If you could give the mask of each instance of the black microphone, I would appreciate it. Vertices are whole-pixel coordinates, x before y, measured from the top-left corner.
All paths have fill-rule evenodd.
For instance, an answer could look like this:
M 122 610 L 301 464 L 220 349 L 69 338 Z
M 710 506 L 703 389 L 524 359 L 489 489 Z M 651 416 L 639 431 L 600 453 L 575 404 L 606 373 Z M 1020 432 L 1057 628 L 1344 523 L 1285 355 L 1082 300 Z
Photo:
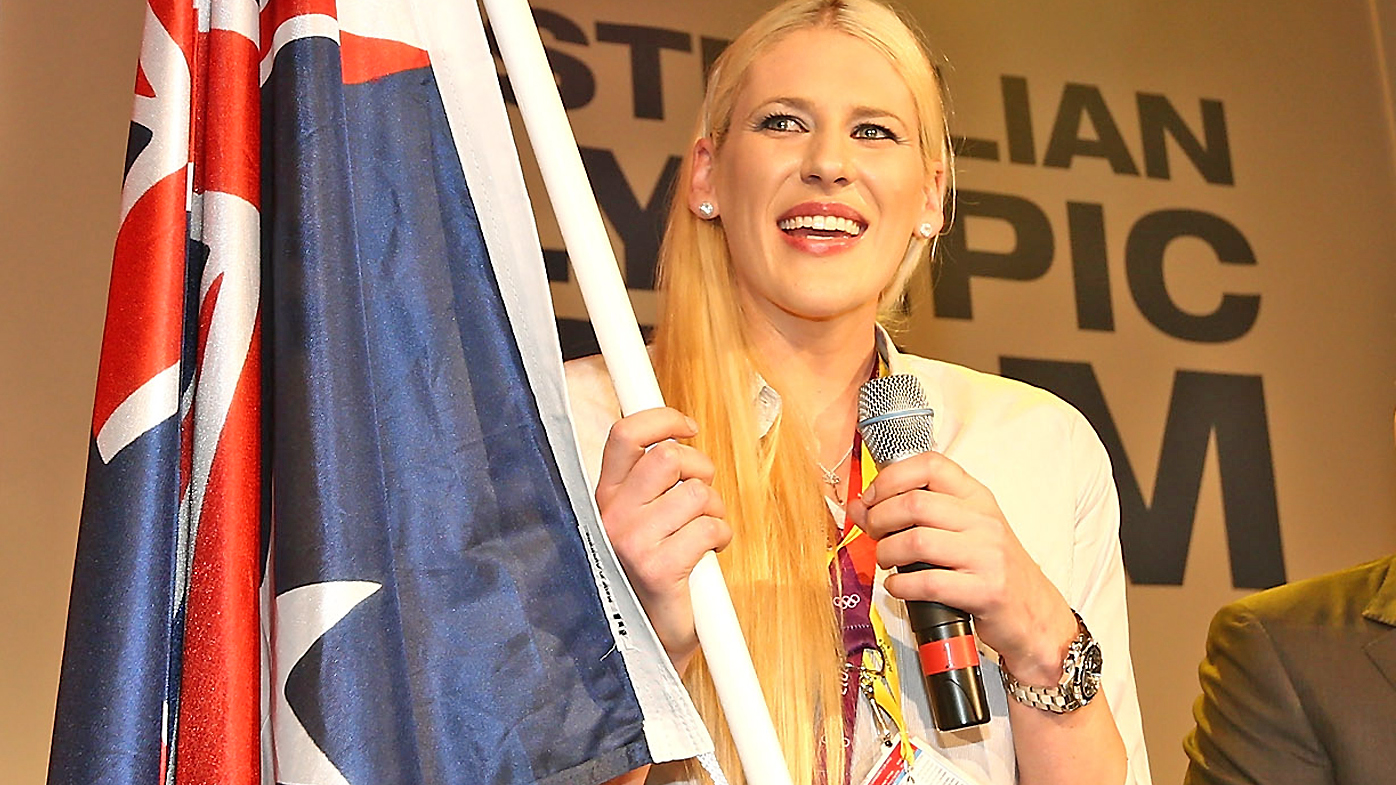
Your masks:
M 989 718 L 988 705 L 970 613 L 937 602 L 907 601 L 906 605 L 916 640 L 935 725 L 941 732 L 986 723 Z M 918 380 L 910 374 L 897 374 L 866 381 L 859 390 L 857 429 L 879 469 L 902 459 L 933 450 L 934 445 L 934 411 L 929 408 Z M 925 563 L 915 563 L 898 568 L 899 573 L 939 568 Z

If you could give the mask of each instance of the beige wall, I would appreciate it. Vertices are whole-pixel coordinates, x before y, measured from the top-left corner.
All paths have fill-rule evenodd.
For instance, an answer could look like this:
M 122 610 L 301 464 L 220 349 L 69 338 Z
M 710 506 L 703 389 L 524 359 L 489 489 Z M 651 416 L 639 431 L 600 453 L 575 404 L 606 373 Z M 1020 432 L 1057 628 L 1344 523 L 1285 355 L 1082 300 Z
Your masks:
M 1004 141 L 998 78 L 1004 74 L 1028 77 L 1039 160 L 1065 83 L 1096 85 L 1137 162 L 1140 158 L 1135 92 L 1165 94 L 1195 126 L 1199 98 L 1225 104 L 1236 185 L 1207 186 L 1176 152 L 1171 180 L 1116 176 L 1101 161 L 1079 159 L 1066 169 L 964 160 L 962 187 L 1029 198 L 1049 217 L 1058 249 L 1048 273 L 1033 281 L 974 280 L 972 321 L 936 318 L 923 308 L 906 342 L 919 351 L 995 371 L 1002 355 L 1092 363 L 1147 499 L 1151 497 L 1174 372 L 1181 369 L 1263 377 L 1286 569 L 1300 578 L 1396 549 L 1396 462 L 1387 425 L 1396 399 L 1396 166 L 1389 100 L 1396 18 L 1376 1 L 1239 3 L 1059 2 L 1044 4 L 916 2 L 922 24 L 951 61 L 957 133 Z M 86 452 L 91 402 L 142 7 L 139 1 L 0 0 L 0 332 L 0 624 L 0 768 L 7 782 L 40 782 L 45 767 Z M 1177 782 L 1205 621 L 1217 604 L 1244 593 L 1229 586 L 1216 451 L 1207 461 L 1184 585 L 1131 587 L 1134 650 L 1156 783 Z M 1224 289 L 1262 296 L 1261 316 L 1245 337 L 1222 344 L 1197 344 L 1168 337 L 1141 318 L 1124 285 L 1123 238 L 1144 213 L 1177 206 L 1213 212 L 1239 228 L 1256 252 L 1254 268 L 1222 268 L 1204 247 L 1178 244 L 1166 280 L 1183 306 L 1205 312 Z M 632 187 L 646 197 L 665 160 L 684 143 L 700 78 L 695 55 L 662 54 L 665 120 L 633 119 L 626 52 L 616 44 L 569 48 L 599 75 L 596 100 L 574 114 L 581 144 L 613 150 Z M 1065 225 L 1068 200 L 1103 205 L 1116 330 L 1084 331 L 1076 327 Z M 748 2 L 670 3 L 639 12 L 621 0 L 538 0 L 579 22 L 591 41 L 597 21 L 630 22 L 719 37 L 731 34 L 755 14 Z M 968 227 L 971 247 L 988 249 L 1005 240 L 990 227 Z M 570 286 L 557 285 L 560 312 L 579 316 Z M 557 238 L 544 218 L 545 244 Z M 636 293 L 642 315 L 651 295 Z
M 97 358 L 100 342 L 142 13 L 139 0 L 90 3 L 73 0 L 0 0 L 0 469 L 0 651 L 0 778 L 18 785 L 44 781 L 86 456 Z
M 911 346 L 976 367 L 996 371 L 1000 355 L 1090 362 L 1097 375 L 1146 500 L 1152 496 L 1175 371 L 1184 370 L 1259 376 L 1263 381 L 1285 566 L 1291 580 L 1325 572 L 1396 550 L 1396 458 L 1387 425 L 1396 399 L 1396 178 L 1372 18 L 1367 3 L 1273 3 L 1052 3 L 1050 11 L 1008 13 L 1009 3 L 974 4 L 943 36 L 958 81 L 957 105 L 962 133 L 1002 140 L 1005 134 L 993 84 L 1000 73 L 1028 75 L 1040 148 L 1063 82 L 1098 85 L 1131 151 L 1138 151 L 1139 125 L 1131 103 L 1135 91 L 1165 94 L 1196 128 L 1199 98 L 1219 99 L 1225 107 L 1236 185 L 1208 185 L 1177 156 L 1171 180 L 1118 176 L 1098 160 L 1081 160 L 1065 171 L 967 160 L 962 169 L 964 187 L 1028 196 L 1048 214 L 1057 240 L 1056 258 L 1047 274 L 1032 282 L 974 281 L 975 319 L 921 321 Z M 1224 529 L 1219 464 L 1214 440 L 1206 464 L 1183 586 L 1130 586 L 1132 646 L 1155 782 L 1179 782 L 1184 765 L 1179 740 L 1191 727 L 1190 704 L 1197 691 L 1195 670 L 1209 618 L 1219 604 L 1248 592 L 1232 587 Z M 1208 344 L 1177 340 L 1152 327 L 1134 306 L 1122 279 L 1125 238 L 1135 220 L 1149 211 L 1183 207 L 1213 213 L 1240 229 L 1255 253 L 1255 267 L 1221 267 L 1212 249 L 1182 240 L 1169 250 L 1165 278 L 1181 307 L 1206 313 L 1224 291 L 1260 295 L 1260 313 L 1251 331 L 1231 342 Z M 1069 200 L 1103 204 L 1116 330 L 1085 332 L 1076 327 L 1064 204 Z
M 1178 474 L 1178 466 L 1159 467 L 1176 373 L 1185 372 L 1258 378 L 1263 393 L 1265 434 L 1242 440 L 1270 450 L 1283 572 L 1290 579 L 1311 576 L 1396 550 L 1396 454 L 1388 427 L 1396 398 L 1396 162 L 1389 113 L 1391 13 L 1363 0 L 1325 4 L 1321 14 L 1309 3 L 1006 2 L 905 2 L 946 59 L 955 133 L 1008 145 L 1001 76 L 1027 78 L 1036 165 L 961 157 L 961 189 L 1026 199 L 1046 216 L 1055 249 L 1045 274 L 1025 282 L 976 277 L 971 284 L 973 319 L 937 316 L 924 289 L 902 341 L 914 351 L 997 372 L 1003 356 L 1091 365 L 1146 503 L 1155 502 L 1155 477 Z M 1222 481 L 1235 485 L 1239 463 L 1222 464 L 1215 437 L 1207 447 L 1182 585 L 1131 585 L 1132 649 L 1155 782 L 1178 782 L 1185 766 L 1180 740 L 1187 731 L 1206 625 L 1217 606 L 1251 591 L 1233 586 L 1223 510 Z M 664 119 L 636 118 L 624 47 L 596 41 L 597 23 L 623 21 L 716 37 L 733 34 L 755 13 L 746 2 L 708 2 L 698 11 L 677 3 L 639 12 L 616 0 L 547 4 L 586 31 L 588 45 L 544 39 L 598 73 L 596 98 L 572 114 L 580 144 L 613 151 L 629 187 L 644 203 L 668 155 L 681 153 L 694 112 L 699 74 L 697 54 L 667 51 L 661 55 Z M 1200 138 L 1202 100 L 1221 102 L 1235 184 L 1212 184 L 1169 142 L 1169 178 L 1117 174 L 1101 158 L 1075 157 L 1066 168 L 1041 165 L 1066 85 L 1088 85 L 1107 109 L 1135 166 L 1145 171 L 1137 93 L 1163 95 Z M 1215 215 L 1236 229 L 1254 252 L 1255 265 L 1219 265 L 1217 251 L 1192 238 L 1170 244 L 1162 263 L 1168 294 L 1185 311 L 1208 314 L 1226 293 L 1260 297 L 1254 326 L 1232 341 L 1202 342 L 1177 338 L 1150 324 L 1132 298 L 1125 275 L 1126 238 L 1141 217 L 1179 208 Z M 1101 206 L 1114 328 L 1105 332 L 1078 326 L 1067 212 L 1071 202 Z M 1007 251 L 1015 239 L 1004 223 L 971 216 L 976 207 L 962 198 L 959 220 L 971 251 Z M 559 281 L 553 295 L 563 316 L 584 316 L 572 284 Z M 547 216 L 540 220 L 545 247 L 562 247 Z M 634 293 L 642 321 L 653 312 L 650 292 Z M 1259 516 L 1249 508 L 1232 516 L 1231 525 Z M 1257 552 L 1249 540 L 1237 549 L 1241 561 Z M 942 277 L 967 260 L 950 255 Z

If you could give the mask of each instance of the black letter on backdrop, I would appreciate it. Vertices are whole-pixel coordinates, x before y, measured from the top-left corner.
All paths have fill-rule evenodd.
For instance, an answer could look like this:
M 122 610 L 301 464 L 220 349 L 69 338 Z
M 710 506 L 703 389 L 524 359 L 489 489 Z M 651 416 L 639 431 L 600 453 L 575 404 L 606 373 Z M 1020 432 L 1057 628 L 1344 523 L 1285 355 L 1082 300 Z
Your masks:
M 575 109 L 585 106 L 594 98 L 596 86 L 594 76 L 586 64 L 576 58 L 552 48 L 544 48 L 565 109 Z M 566 17 L 546 9 L 533 9 L 533 16 L 540 30 L 547 30 L 559 41 L 584 45 L 588 43 L 582 29 Z M 511 105 L 518 105 L 507 76 L 500 72 L 499 79 L 504 100 Z M 487 26 L 486 33 L 490 51 L 497 61 L 501 60 L 498 47 L 491 30 Z
M 1138 170 L 1098 88 L 1088 85 L 1068 83 L 1064 89 L 1050 140 L 1044 156 L 1043 167 L 1069 168 L 1075 156 L 1099 157 L 1108 160 L 1113 171 L 1117 174 L 1139 175 Z M 1085 139 L 1079 136 L 1081 121 L 1088 117 L 1098 136 L 1094 139 Z
M 719 39 L 703 36 L 699 39 L 704 81 L 705 87 L 713 65 L 717 59 L 730 43 L 728 39 Z
M 570 276 L 569 259 L 566 250 L 542 248 L 542 252 L 547 280 L 558 282 L 567 282 Z
M 1068 230 L 1071 248 L 1078 326 L 1084 330 L 1114 331 L 1114 326 L 1102 204 L 1067 202 Z
M 1041 276 L 1050 268 L 1054 250 L 1051 226 L 1046 214 L 1030 200 L 1015 196 L 962 190 L 958 194 L 956 211 L 960 220 L 956 220 L 945 238 L 945 255 L 933 292 L 935 312 L 938 317 L 972 319 L 970 280 L 974 275 L 1016 280 L 1031 280 Z M 1015 231 L 1014 249 L 1006 253 L 970 250 L 965 233 L 969 218 L 997 219 L 1008 223 Z
M 1034 136 L 1031 120 L 1028 87 L 1026 77 L 1003 75 L 1000 80 L 1005 123 L 1008 160 L 1013 163 L 1036 164 Z M 996 162 L 1000 160 L 999 145 L 997 141 L 971 137 L 954 137 L 956 156 Z
M 692 48 L 691 36 L 680 31 L 641 26 L 598 22 L 596 28 L 597 41 L 629 45 L 635 118 L 663 119 L 663 103 L 660 53 L 663 48 L 683 52 L 690 52 Z
M 1000 158 L 998 141 L 972 137 L 952 136 L 952 145 L 957 158 L 973 159 L 997 162 Z
M 624 267 L 627 287 L 634 289 L 653 289 L 658 252 L 669 200 L 680 163 L 679 157 L 670 156 L 645 204 L 641 205 L 623 173 L 613 152 L 609 150 L 580 147 L 583 163 L 594 188 L 599 205 L 620 237 L 624 246 Z
M 1125 566 L 1132 582 L 1145 585 L 1182 585 L 1210 435 L 1215 435 L 1233 587 L 1257 589 L 1285 582 L 1272 457 L 1261 377 L 1185 371 L 1176 372 L 1151 505 L 1147 505 L 1091 365 L 1083 363 L 1001 357 L 1001 373 L 1052 391 L 1079 409 L 1093 425 L 1110 455 L 1121 506 L 1121 537 Z
M 1164 132 L 1173 137 L 1207 183 L 1233 186 L 1234 182 L 1223 106 L 1220 101 L 1205 99 L 1200 100 L 1203 128 L 1206 144 L 1201 144 L 1166 97 L 1162 95 L 1141 93 L 1137 97 L 1146 172 L 1150 178 L 1169 179 L 1170 169 Z
M 1224 293 L 1217 308 L 1209 314 L 1197 315 L 1181 311 L 1168 294 L 1164 280 L 1163 265 L 1166 249 L 1173 240 L 1180 237 L 1195 237 L 1204 241 L 1216 251 L 1218 260 L 1221 264 L 1255 265 L 1256 261 L 1249 243 L 1236 227 L 1220 217 L 1203 212 L 1182 209 L 1157 211 L 1143 216 L 1132 228 L 1126 243 L 1125 262 L 1130 291 L 1141 313 L 1158 329 L 1177 338 L 1194 342 L 1217 343 L 1235 339 L 1244 335 L 1253 327 L 1258 316 L 1261 296 Z
M 1028 88 L 1026 77 L 1003 75 L 1001 79 L 1001 93 L 1004 105 L 1005 122 L 1009 162 L 1027 164 L 1036 164 L 1034 137 L 1031 119 Z

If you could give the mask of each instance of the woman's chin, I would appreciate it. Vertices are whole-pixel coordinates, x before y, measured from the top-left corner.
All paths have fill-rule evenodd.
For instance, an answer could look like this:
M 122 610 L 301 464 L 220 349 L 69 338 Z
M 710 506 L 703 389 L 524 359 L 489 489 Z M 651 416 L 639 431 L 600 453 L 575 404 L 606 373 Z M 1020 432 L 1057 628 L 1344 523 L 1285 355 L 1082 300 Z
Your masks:
M 806 296 L 789 300 L 777 305 L 786 317 L 813 325 L 826 325 L 831 327 L 859 320 L 870 322 L 876 319 L 877 301 L 876 296 L 862 297 L 850 297 L 850 292 L 846 289 L 836 292 L 829 292 L 822 296 Z

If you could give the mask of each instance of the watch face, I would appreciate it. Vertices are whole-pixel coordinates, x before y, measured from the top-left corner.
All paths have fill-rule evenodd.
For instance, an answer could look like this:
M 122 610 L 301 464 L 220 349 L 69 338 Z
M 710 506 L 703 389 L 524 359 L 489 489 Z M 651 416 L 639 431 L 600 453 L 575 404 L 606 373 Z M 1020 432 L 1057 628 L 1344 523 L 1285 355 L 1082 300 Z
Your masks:
M 1082 653 L 1081 666 L 1077 672 L 1076 686 L 1083 701 L 1090 701 L 1098 691 L 1100 683 L 1100 678 L 1103 662 L 1101 651 L 1099 645 L 1092 641 Z

